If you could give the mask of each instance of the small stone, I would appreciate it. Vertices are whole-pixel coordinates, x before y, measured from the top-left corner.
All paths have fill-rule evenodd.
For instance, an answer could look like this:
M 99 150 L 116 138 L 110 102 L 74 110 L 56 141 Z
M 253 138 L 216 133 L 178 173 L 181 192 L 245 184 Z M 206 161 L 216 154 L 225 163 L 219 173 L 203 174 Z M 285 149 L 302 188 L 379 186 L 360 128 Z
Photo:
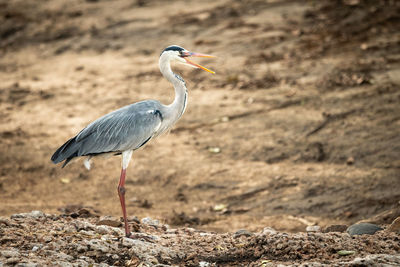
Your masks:
M 354 157 L 349 157 L 348 159 L 347 157 L 346 164 L 349 165 L 353 165 L 355 160 L 354 161 Z
M 360 46 L 361 49 L 363 50 L 367 50 L 368 49 L 368 45 L 366 43 L 362 43 Z
M 134 246 L 137 242 L 135 242 L 135 240 L 130 238 L 124 237 L 122 239 L 122 245 L 125 247 L 130 247 Z
M 397 217 L 387 229 L 389 231 L 394 232 L 400 234 L 400 217 Z
M 86 252 L 88 250 L 88 246 L 84 245 L 78 244 L 76 248 L 77 252 L 82 253 L 82 252 Z
M 22 218 L 33 218 L 37 219 L 38 218 L 45 217 L 45 214 L 43 212 L 39 211 L 36 210 L 29 213 L 23 213 L 15 214 L 11 215 L 11 219 Z
M 218 204 L 214 206 L 213 209 L 215 211 L 220 212 L 218 211 L 222 211 L 226 209 L 227 209 L 227 205 L 225 204 Z
M 19 263 L 14 266 L 16 267 L 38 267 L 39 265 L 38 263 L 34 263 L 29 262 L 25 263 Z
M 33 252 L 34 252 L 40 249 L 39 248 L 38 246 L 33 246 L 31 250 Z
M 263 227 L 262 234 L 276 234 L 277 232 L 276 230 L 270 227 L 265 227 L 264 229 Z
M 244 236 L 249 237 L 253 235 L 255 235 L 249 231 L 244 229 L 241 229 L 237 231 L 234 234 L 234 238 L 239 238 L 237 237 Z
M 11 257 L 13 258 L 8 258 L 5 262 L 7 266 L 7 264 L 12 265 L 17 263 L 21 260 L 20 259 L 16 257 Z
M 208 150 L 209 152 L 214 153 L 216 154 L 221 152 L 221 149 L 218 147 L 209 147 Z
M 95 250 L 100 251 L 105 253 L 110 251 L 109 247 L 99 240 L 97 239 L 92 239 L 87 242 L 88 247 L 89 246 L 91 250 Z
M 47 243 L 51 242 L 53 238 L 50 236 L 44 236 L 43 239 L 44 242 Z
M 306 227 L 306 232 L 321 232 L 321 227 L 317 225 L 312 226 L 310 225 Z
M 100 234 L 108 234 L 112 231 L 106 226 L 104 225 L 100 225 L 95 228 L 95 232 L 99 233 Z
M 73 265 L 71 263 L 63 261 L 56 261 L 58 262 L 53 262 L 54 265 L 53 266 L 68 267 L 73 267 Z
M 4 217 L 0 217 L 0 224 L 3 224 L 7 226 L 11 226 L 11 225 L 10 221 L 6 218 Z
M 148 217 L 146 217 L 142 219 L 141 222 L 143 224 L 144 224 L 152 226 L 158 226 L 160 224 L 159 221 L 160 220 L 156 220 Z
M 79 259 L 74 261 L 74 266 L 84 267 L 88 267 L 89 265 L 90 264 L 82 259 Z
M 110 216 L 102 216 L 97 223 L 97 225 L 105 225 L 113 227 L 118 227 L 122 225 L 121 221 L 118 218 Z
M 341 256 L 346 256 L 350 255 L 355 254 L 355 251 L 341 250 L 336 253 Z
M 95 229 L 95 225 L 93 225 L 93 224 L 86 221 L 76 220 L 75 222 L 75 226 L 78 231 L 83 231 L 81 230 L 89 231 L 93 231 Z
M 206 267 L 210 266 L 210 263 L 209 262 L 201 261 L 199 263 L 199 267 Z
M 4 257 L 8 258 L 12 258 L 19 257 L 20 255 L 20 253 L 18 251 L 14 250 L 2 250 L 1 252 L 0 250 L 0 255 L 2 255 Z
M 356 235 L 369 234 L 371 235 L 378 231 L 380 231 L 384 229 L 374 224 L 368 223 L 360 223 L 358 224 L 354 224 L 349 227 L 348 227 L 347 231 L 351 236 Z
M 62 252 L 60 252 L 56 254 L 58 258 L 66 261 L 71 261 L 75 258 L 74 257 L 69 255 Z
M 345 232 L 347 230 L 348 226 L 346 225 L 330 225 L 323 229 L 324 234 L 325 233 L 332 232 Z

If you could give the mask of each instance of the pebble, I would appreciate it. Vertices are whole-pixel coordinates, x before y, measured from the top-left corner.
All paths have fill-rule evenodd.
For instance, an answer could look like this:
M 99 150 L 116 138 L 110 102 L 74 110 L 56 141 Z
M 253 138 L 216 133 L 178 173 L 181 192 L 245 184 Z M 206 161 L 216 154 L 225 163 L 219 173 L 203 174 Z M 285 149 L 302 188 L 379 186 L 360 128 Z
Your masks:
M 143 218 L 141 221 L 141 223 L 144 224 L 152 226 L 158 226 L 160 224 L 159 220 L 157 220 L 147 217 Z
M 276 234 L 277 232 L 276 230 L 270 227 L 265 227 L 264 229 L 263 227 L 262 234 L 268 234 L 273 235 L 271 234 Z
M 110 250 L 108 246 L 99 240 L 97 239 L 92 239 L 87 242 L 87 244 L 90 248 L 91 250 L 95 250 L 103 252 L 109 252 L 109 250 Z
M 23 213 L 15 214 L 11 215 L 11 219 L 22 218 L 33 218 L 37 219 L 38 218 L 45 217 L 45 214 L 43 212 L 35 210 L 36 211 L 32 211 L 29 213 Z
M 53 266 L 68 267 L 73 267 L 73 265 L 71 263 L 63 261 L 56 261 L 58 262 L 53 262 L 54 265 Z
M 7 264 L 11 264 L 9 265 L 14 264 L 15 264 L 19 262 L 20 260 L 20 259 L 16 257 L 11 257 L 13 258 L 9 258 L 4 262 Z
M 114 227 L 118 227 L 122 225 L 122 223 L 118 218 L 110 216 L 102 216 L 96 224 L 99 225 L 104 225 Z
M 20 255 L 20 253 L 18 251 L 14 250 L 2 250 L 1 252 L 0 250 L 0 255 L 7 258 L 19 257 Z
M 112 231 L 107 227 L 109 226 L 104 225 L 100 225 L 95 228 L 95 232 L 96 232 L 100 234 L 108 234 Z
M 78 220 L 74 222 L 75 226 L 78 231 L 84 230 L 88 231 L 87 230 L 93 231 L 95 229 L 95 225 L 92 224 L 86 221 L 82 221 Z
M 77 252 L 82 253 L 82 252 L 86 252 L 88 250 L 88 246 L 84 245 L 78 244 L 76 248 Z
M 380 231 L 384 229 L 374 224 L 368 223 L 360 223 L 358 224 L 354 224 L 347 228 L 347 232 L 352 236 L 356 235 L 369 234 L 371 235 L 378 231 Z
M 321 227 L 317 225 L 312 226 L 310 225 L 306 227 L 306 232 L 321 232 Z
M 397 217 L 388 228 L 387 230 L 393 232 L 400 234 L 400 217 Z
M 60 253 L 54 254 L 58 257 L 57 258 L 67 261 L 71 261 L 75 258 L 74 257 L 62 252 L 58 252 Z
M 324 228 L 323 232 L 325 233 L 332 232 L 345 232 L 347 230 L 348 226 L 346 225 L 330 225 L 325 228 Z
M 239 238 L 237 237 L 244 236 L 249 237 L 253 235 L 255 235 L 249 231 L 244 229 L 241 229 L 237 231 L 234 234 L 234 238 Z
M 25 263 L 19 263 L 14 266 L 16 267 L 38 267 L 39 265 L 38 263 L 34 263 L 29 262 Z
M 81 259 L 79 259 L 75 261 L 73 265 L 79 267 L 88 267 L 89 265 L 89 263 Z
M 336 253 L 341 256 L 346 256 L 350 255 L 355 254 L 355 251 L 341 250 Z
M 144 241 L 132 239 L 127 237 L 123 237 L 122 240 L 122 245 L 125 247 L 131 247 L 137 245 L 141 245 L 143 242 Z

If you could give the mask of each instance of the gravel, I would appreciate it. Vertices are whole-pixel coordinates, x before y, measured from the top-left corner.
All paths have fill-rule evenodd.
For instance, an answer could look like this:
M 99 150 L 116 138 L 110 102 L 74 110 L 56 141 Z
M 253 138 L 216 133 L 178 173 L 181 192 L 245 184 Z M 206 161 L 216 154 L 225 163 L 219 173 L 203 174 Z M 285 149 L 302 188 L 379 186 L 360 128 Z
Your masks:
M 294 264 L 301 266 L 325 266 L 396 265 L 400 264 L 400 237 L 398 233 L 384 230 L 371 235 L 359 235 L 351 236 L 347 233 L 334 232 L 324 233 L 317 231 L 312 231 L 292 234 L 280 232 L 268 227 L 259 232 L 250 232 L 245 229 L 230 233 L 217 233 L 201 231 L 193 228 L 170 229 L 156 220 L 149 218 L 142 219 L 138 226 L 138 232 L 133 233 L 133 238 L 126 238 L 121 228 L 105 225 L 97 225 L 99 218 L 75 218 L 65 215 L 56 216 L 36 211 L 13 215 L 9 218 L 1 218 L 8 223 L 0 224 L 2 234 L 0 238 L 0 266 L 161 266 L 277 266 L 288 266 Z

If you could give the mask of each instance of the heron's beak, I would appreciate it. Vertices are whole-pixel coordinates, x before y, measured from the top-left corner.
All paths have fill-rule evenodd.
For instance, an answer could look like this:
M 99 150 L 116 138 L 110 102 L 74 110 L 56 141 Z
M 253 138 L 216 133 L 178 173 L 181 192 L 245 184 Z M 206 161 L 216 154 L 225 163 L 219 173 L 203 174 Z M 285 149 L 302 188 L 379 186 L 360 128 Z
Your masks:
M 204 54 L 192 52 L 186 51 L 184 53 L 183 51 L 181 57 L 185 59 L 186 63 L 187 64 L 192 66 L 198 68 L 202 69 L 213 74 L 215 74 L 215 72 L 204 67 L 188 59 L 188 57 L 201 57 L 214 58 L 215 56 Z

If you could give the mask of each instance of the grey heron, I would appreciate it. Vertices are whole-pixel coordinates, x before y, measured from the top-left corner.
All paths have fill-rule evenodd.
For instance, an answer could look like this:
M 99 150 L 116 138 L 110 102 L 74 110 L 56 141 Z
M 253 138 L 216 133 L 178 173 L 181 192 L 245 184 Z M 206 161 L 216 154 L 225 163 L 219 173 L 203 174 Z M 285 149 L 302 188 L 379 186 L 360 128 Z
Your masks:
M 125 184 L 126 170 L 131 159 L 132 152 L 145 145 L 147 142 L 165 132 L 175 124 L 185 111 L 187 100 L 187 90 L 185 82 L 182 77 L 172 71 L 170 63 L 174 61 L 213 73 L 214 72 L 188 59 L 190 57 L 212 57 L 214 56 L 199 53 L 191 52 L 177 45 L 173 45 L 164 49 L 161 54 L 159 60 L 159 67 L 161 72 L 166 79 L 173 84 L 175 91 L 175 97 L 173 102 L 168 105 L 164 105 L 158 101 L 154 100 L 147 100 L 128 105 L 105 115 L 94 121 L 82 130 L 74 137 L 70 139 L 58 149 L 53 155 L 51 159 L 54 164 L 64 161 L 63 167 L 67 165 L 73 158 L 77 157 L 86 156 L 84 163 L 89 170 L 91 158 L 103 154 L 107 154 L 122 155 L 122 165 L 119 183 L 117 188 L 123 215 L 126 236 L 131 236 L 127 219 L 125 203 Z

